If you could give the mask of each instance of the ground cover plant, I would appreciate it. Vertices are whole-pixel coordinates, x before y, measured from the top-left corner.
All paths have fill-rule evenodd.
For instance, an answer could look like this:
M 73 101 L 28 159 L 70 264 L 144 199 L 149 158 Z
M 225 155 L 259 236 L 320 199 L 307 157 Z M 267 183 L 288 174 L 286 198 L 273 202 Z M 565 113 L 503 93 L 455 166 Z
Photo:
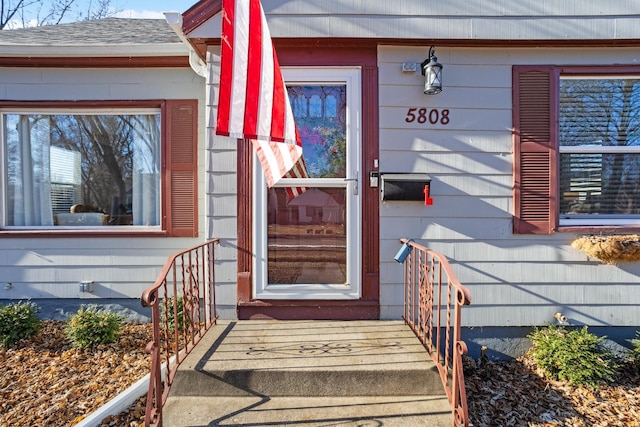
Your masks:
M 602 343 L 607 337 L 599 337 L 589 332 L 587 326 L 580 328 L 568 328 L 563 326 L 549 325 L 542 328 L 536 328 L 529 336 L 533 342 L 530 353 L 537 365 L 551 378 L 557 380 L 565 380 L 574 385 L 598 386 L 602 381 L 611 380 L 615 371 L 616 366 L 613 355 Z
M 95 305 L 87 308 L 81 307 L 79 311 L 68 320 L 65 329 L 66 336 L 71 340 L 73 346 L 80 349 L 85 349 L 115 342 L 119 336 L 122 325 L 124 319 L 115 313 L 98 309 Z
M 0 345 L 5 347 L 16 345 L 20 340 L 28 338 L 37 332 L 40 326 L 40 319 L 36 316 L 39 310 L 36 303 L 19 301 L 15 303 L 11 303 L 0 308 Z

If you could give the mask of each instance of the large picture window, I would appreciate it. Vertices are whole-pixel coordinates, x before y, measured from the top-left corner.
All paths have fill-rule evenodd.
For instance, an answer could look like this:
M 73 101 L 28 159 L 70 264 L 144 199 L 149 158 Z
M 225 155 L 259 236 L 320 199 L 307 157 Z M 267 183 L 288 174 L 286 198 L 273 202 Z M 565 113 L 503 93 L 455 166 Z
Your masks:
M 106 111 L 67 114 L 19 113 L 4 115 L 4 129 L 7 158 L 7 226 L 57 226 L 142 225 L 156 227 L 160 225 L 160 115 L 159 111 L 132 111 L 127 114 L 119 114 Z
M 13 109 L 2 109 L 3 173 L 3 228 L 10 230 L 33 229 L 63 230 L 68 229 L 134 229 L 152 231 L 172 230 L 171 224 L 166 222 L 178 220 L 186 214 L 190 221 L 189 228 L 195 231 L 195 128 L 194 104 L 171 102 L 158 102 L 156 107 L 133 108 Z M 163 181 L 163 167 L 167 168 L 167 179 Z M 186 209 L 177 203 L 192 205 Z M 164 167 L 163 160 L 170 161 Z
M 590 67 L 514 66 L 514 233 L 548 234 L 577 227 L 603 231 L 605 227 L 640 227 L 640 67 Z
M 626 220 L 640 219 L 640 80 L 633 78 L 609 78 L 561 77 L 559 83 L 559 145 L 560 171 L 559 178 L 560 224 L 593 224 L 616 223 Z

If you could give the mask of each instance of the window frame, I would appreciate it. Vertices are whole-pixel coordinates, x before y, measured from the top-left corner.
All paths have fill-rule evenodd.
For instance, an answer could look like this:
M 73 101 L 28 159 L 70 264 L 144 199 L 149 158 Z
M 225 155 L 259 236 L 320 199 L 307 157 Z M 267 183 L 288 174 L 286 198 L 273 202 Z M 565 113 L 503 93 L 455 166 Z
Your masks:
M 626 78 L 640 75 L 640 66 L 565 66 L 543 65 L 514 65 L 512 69 L 513 105 L 514 182 L 513 195 L 514 204 L 513 227 L 513 234 L 552 234 L 558 232 L 577 232 L 590 233 L 613 232 L 638 232 L 640 225 L 632 221 L 618 221 L 614 224 L 601 223 L 597 225 L 576 221 L 570 223 L 560 222 L 559 213 L 559 115 L 559 85 L 560 77 L 617 77 Z
M 161 166 L 160 177 L 160 192 L 161 204 L 160 225 L 148 228 L 140 226 L 99 227 L 11 227 L 5 226 L 5 204 L 4 199 L 6 178 L 3 165 L 0 180 L 0 191 L 2 195 L 0 214 L 0 236 L 59 237 L 67 235 L 94 237 L 142 236 L 147 237 L 198 237 L 197 180 L 198 125 L 198 101 L 194 99 L 156 99 L 154 100 L 70 101 L 0 101 L 0 114 L 10 114 L 16 111 L 40 111 L 61 113 L 74 111 L 103 110 L 121 111 L 126 110 L 159 109 L 161 126 L 160 137 Z M 5 149 L 4 142 L 0 148 L 0 164 L 5 165 Z

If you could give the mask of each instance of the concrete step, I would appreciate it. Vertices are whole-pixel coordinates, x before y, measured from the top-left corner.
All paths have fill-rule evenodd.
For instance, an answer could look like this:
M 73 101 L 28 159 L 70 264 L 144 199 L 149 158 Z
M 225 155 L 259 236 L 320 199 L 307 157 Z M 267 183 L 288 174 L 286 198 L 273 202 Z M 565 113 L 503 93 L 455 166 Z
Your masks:
M 445 396 L 429 396 L 425 397 L 411 396 L 357 397 L 278 397 L 274 398 L 262 397 L 207 397 L 170 397 L 163 411 L 163 425 L 174 427 L 250 426 L 255 427 L 294 426 L 317 427 L 339 426 L 390 427 L 451 427 L 450 407 Z
M 181 365 L 171 390 L 173 396 L 247 396 L 262 395 L 271 397 L 282 396 L 418 396 L 443 394 L 443 390 L 437 368 L 411 330 L 401 321 L 354 321 L 344 322 L 324 321 L 241 321 L 218 325 L 208 332 L 203 340 Z
M 279 426 L 283 425 L 320 426 L 451 426 L 451 411 L 435 365 L 411 330 L 401 321 L 236 321 L 221 323 L 211 329 L 180 366 L 163 411 L 163 425 L 172 427 L 201 426 Z

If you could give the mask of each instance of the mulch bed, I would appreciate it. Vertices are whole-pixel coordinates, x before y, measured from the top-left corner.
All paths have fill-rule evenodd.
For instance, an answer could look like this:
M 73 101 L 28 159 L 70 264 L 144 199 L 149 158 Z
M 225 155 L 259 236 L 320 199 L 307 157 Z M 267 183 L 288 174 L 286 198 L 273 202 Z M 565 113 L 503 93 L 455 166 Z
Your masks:
M 63 333 L 64 322 L 45 320 L 36 335 L 14 347 L 0 348 L 0 359 L 2 363 L 0 374 L 0 427 L 39 426 L 73 426 L 130 386 L 149 372 L 150 359 L 144 348 L 151 339 L 151 324 L 124 323 L 119 340 L 114 343 L 87 350 L 75 350 Z M 130 425 L 121 423 L 113 425 L 124 426 Z
M 150 324 L 125 323 L 120 338 L 116 343 L 84 351 L 73 349 L 63 333 L 64 322 L 44 320 L 41 330 L 37 335 L 13 348 L 0 348 L 0 359 L 3 365 L 0 375 L 0 427 L 73 426 L 149 372 L 150 361 L 144 349 L 151 338 Z M 640 427 L 640 369 L 632 364 L 622 365 L 614 381 L 596 388 L 578 387 L 544 378 L 529 356 L 515 360 L 499 362 L 487 361 L 481 363 L 466 357 L 464 362 L 467 396 L 471 421 L 475 427 L 504 426 L 545 427 L 556 426 L 579 427 Z M 143 427 L 146 397 L 143 396 L 121 414 L 104 419 L 100 427 Z
M 549 380 L 543 376 L 529 355 L 509 361 L 479 363 L 470 359 L 465 359 L 465 378 L 470 418 L 475 426 L 515 426 L 538 427 L 560 426 L 575 427 L 611 427 L 618 426 L 631 427 L 640 426 L 640 373 L 638 367 L 628 363 L 621 366 L 614 381 L 603 384 L 596 389 L 585 387 L 572 386 L 565 382 Z

